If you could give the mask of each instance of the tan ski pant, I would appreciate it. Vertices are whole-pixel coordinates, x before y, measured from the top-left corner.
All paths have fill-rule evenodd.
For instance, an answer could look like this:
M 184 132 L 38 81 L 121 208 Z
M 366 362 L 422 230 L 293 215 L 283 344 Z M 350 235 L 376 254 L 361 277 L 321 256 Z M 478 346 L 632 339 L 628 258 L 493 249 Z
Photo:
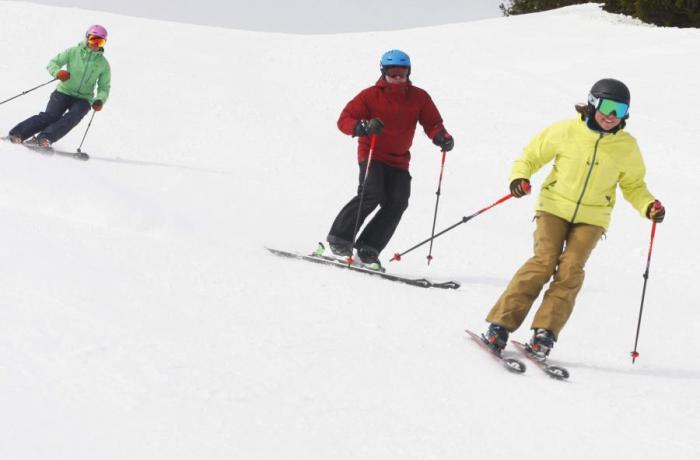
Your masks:
M 503 326 L 512 332 L 519 328 L 546 283 L 553 277 L 532 323 L 531 329 L 548 329 L 557 337 L 571 315 L 577 295 L 582 286 L 585 277 L 584 266 L 592 251 L 604 233 L 603 227 L 587 224 L 571 224 L 565 220 L 544 212 L 538 212 L 536 216 L 536 229 L 534 233 L 534 255 L 518 270 L 501 296 L 488 315 L 486 321 Z

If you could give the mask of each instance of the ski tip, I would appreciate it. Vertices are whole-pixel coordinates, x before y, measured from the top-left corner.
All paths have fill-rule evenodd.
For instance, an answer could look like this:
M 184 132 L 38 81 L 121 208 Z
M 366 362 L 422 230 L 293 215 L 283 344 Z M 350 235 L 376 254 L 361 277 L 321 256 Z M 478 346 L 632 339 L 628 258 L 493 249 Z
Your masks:
M 446 281 L 448 282 L 438 283 L 433 283 L 437 286 L 438 285 L 447 289 L 453 289 L 455 290 L 460 288 L 461 284 L 457 282 L 453 281 Z
M 517 374 L 522 374 L 526 372 L 527 368 L 525 364 L 521 361 L 513 358 L 505 357 L 507 358 L 501 358 L 506 369 L 511 372 Z
M 555 379 L 564 381 L 569 379 L 570 375 L 567 369 L 557 366 L 548 365 L 545 369 L 545 372 L 551 377 Z

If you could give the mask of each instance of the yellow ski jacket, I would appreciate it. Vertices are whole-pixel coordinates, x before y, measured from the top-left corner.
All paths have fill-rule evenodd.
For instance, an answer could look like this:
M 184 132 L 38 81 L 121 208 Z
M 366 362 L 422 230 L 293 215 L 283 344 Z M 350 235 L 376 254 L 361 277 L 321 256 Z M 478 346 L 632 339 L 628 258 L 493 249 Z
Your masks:
M 585 122 L 578 118 L 558 122 L 544 129 L 525 147 L 523 155 L 513 163 L 510 179 L 529 178 L 554 158 L 553 169 L 543 183 L 536 205 L 536 210 L 552 214 L 573 223 L 584 223 L 601 226 L 607 230 L 616 198 L 616 189 L 619 184 L 625 199 L 645 217 L 647 206 L 656 200 L 648 190 L 644 180 L 645 168 L 638 145 L 634 137 L 622 130 L 614 134 L 596 132 L 590 129 Z

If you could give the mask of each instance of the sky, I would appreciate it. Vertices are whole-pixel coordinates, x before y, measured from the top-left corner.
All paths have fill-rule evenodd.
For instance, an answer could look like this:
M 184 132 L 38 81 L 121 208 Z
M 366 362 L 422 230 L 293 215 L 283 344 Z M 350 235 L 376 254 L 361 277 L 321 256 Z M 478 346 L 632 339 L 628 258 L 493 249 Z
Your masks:
M 104 0 L 97 2 L 90 0 L 39 0 L 32 3 L 107 11 L 127 15 L 164 20 L 256 31 L 298 33 L 332 33 L 380 30 L 394 30 L 420 26 L 431 26 L 500 16 L 499 0 L 349 0 L 201 0 L 197 1 L 167 0 Z

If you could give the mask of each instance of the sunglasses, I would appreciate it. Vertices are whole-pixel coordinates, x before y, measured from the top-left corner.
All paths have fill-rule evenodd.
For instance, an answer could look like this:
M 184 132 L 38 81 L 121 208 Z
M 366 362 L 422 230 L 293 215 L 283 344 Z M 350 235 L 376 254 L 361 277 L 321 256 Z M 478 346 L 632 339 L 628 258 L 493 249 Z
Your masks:
M 614 113 L 616 118 L 622 119 L 628 116 L 629 104 L 604 98 L 598 98 L 591 96 L 588 101 L 595 107 L 595 109 L 607 117 Z
M 106 39 L 98 36 L 90 35 L 87 39 L 89 43 L 102 47 L 106 44 Z
M 389 67 L 385 69 L 385 73 L 387 77 L 392 78 L 406 78 L 408 77 L 409 69 L 406 67 Z

